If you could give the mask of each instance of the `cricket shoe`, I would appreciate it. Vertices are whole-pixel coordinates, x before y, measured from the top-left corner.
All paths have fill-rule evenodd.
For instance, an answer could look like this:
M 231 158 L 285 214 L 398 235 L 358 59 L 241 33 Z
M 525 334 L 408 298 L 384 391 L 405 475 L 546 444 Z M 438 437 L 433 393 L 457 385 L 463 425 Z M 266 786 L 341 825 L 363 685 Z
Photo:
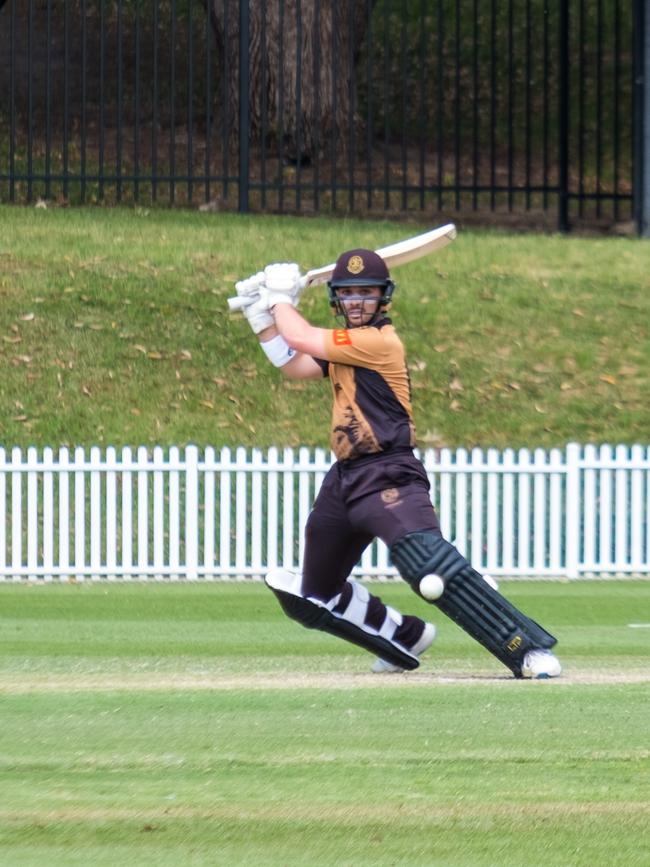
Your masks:
M 525 656 L 522 665 L 521 674 L 523 678 L 536 679 L 547 679 L 559 676 L 562 670 L 560 662 L 554 654 L 547 650 L 531 650 Z
M 426 622 L 423 632 L 419 640 L 409 650 L 410 653 L 417 657 L 427 650 L 434 640 L 436 635 L 436 629 L 434 625 Z M 372 673 L 401 673 L 406 670 L 399 666 L 377 657 L 371 668 Z

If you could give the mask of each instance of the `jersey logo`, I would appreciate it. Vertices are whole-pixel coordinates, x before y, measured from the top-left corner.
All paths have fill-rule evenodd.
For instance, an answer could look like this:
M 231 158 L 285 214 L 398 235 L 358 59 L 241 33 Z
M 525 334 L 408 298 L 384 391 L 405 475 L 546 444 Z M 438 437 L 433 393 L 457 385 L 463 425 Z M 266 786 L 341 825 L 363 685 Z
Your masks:
M 335 329 L 333 332 L 333 341 L 336 346 L 352 345 L 352 343 L 348 330 L 344 329 Z

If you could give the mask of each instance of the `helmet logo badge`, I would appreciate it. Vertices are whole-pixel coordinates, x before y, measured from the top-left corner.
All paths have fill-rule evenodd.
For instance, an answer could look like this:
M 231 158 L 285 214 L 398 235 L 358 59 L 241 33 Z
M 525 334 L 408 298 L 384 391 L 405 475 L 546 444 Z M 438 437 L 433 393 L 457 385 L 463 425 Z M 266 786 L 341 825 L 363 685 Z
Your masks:
M 363 271 L 364 267 L 364 263 L 363 258 L 359 255 L 353 255 L 349 260 L 347 264 L 347 270 L 352 274 L 357 275 Z

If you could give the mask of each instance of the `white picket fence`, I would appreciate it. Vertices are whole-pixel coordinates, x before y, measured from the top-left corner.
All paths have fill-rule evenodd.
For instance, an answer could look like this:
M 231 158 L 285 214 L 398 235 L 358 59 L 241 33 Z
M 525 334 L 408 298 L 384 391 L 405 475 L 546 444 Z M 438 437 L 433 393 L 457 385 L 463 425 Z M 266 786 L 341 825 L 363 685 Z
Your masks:
M 155 578 L 172 580 L 258 577 L 271 567 L 299 568 L 303 552 L 303 529 L 312 501 L 333 458 L 329 452 L 317 449 L 222 450 L 185 448 L 98 449 L 38 449 L 0 451 L 0 580 L 107 579 Z M 476 568 L 496 576 L 565 577 L 650 574 L 650 446 L 581 446 L 573 443 L 564 450 L 443 450 L 422 452 L 445 537 L 454 541 Z M 364 554 L 355 572 L 360 576 L 389 578 L 396 575 L 383 542 L 375 542 Z

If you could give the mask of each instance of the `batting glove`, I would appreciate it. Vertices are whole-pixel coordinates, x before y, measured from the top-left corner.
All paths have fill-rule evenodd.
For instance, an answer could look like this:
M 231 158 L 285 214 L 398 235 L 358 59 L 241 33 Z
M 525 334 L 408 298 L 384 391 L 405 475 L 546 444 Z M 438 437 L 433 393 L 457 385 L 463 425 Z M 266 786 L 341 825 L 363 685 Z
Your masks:
M 250 305 L 243 309 L 244 315 L 254 333 L 257 334 L 274 324 L 274 320 L 269 308 L 266 298 L 261 297 L 258 293 L 256 300 Z M 266 290 L 262 290 L 263 294 L 267 294 Z
M 264 271 L 264 286 L 267 290 L 266 294 L 261 288 L 261 294 L 265 296 L 270 309 L 278 303 L 288 303 L 296 306 L 301 291 L 303 287 L 299 266 L 295 263 L 276 263 L 266 267 Z
M 261 286 L 264 282 L 265 273 L 261 271 L 243 280 L 239 281 L 234 285 L 238 296 L 243 297 L 253 297 L 258 295 Z

